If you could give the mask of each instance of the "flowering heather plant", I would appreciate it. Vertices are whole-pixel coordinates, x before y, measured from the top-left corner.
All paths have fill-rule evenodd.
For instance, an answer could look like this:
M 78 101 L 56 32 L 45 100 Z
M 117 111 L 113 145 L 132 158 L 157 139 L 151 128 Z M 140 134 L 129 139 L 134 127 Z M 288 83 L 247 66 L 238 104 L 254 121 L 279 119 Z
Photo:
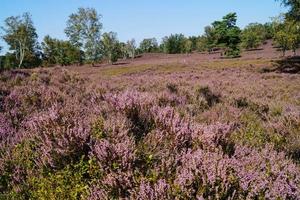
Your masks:
M 285 199 L 297 199 L 299 196 L 299 186 L 300 182 L 299 175 L 299 168 L 290 160 L 286 159 L 284 153 L 278 153 L 274 151 L 272 147 L 268 146 L 264 148 L 260 151 L 252 149 L 247 147 L 243 147 L 237 146 L 233 158 L 233 167 L 237 174 L 241 188 L 247 193 L 247 198 L 255 198 L 264 197 L 268 199 L 276 199 L 280 198 Z
M 190 71 L 175 73 L 152 72 L 153 77 L 149 78 L 148 72 L 127 74 L 121 76 L 101 78 L 95 85 L 75 74 L 57 68 L 53 70 L 38 70 L 34 72 L 4 72 L 0 78 L 0 199 L 42 199 L 46 198 L 57 199 L 138 199 L 142 200 L 179 199 L 300 199 L 300 170 L 297 157 L 296 135 L 299 129 L 299 110 L 294 106 L 275 115 L 265 109 L 269 104 L 254 87 L 273 97 L 277 88 L 273 87 L 276 81 L 255 76 L 244 70 L 221 70 L 218 74 L 211 71 Z M 246 96 L 247 102 L 242 101 L 236 102 L 241 92 Z M 265 91 L 261 84 L 266 84 L 272 92 Z M 287 85 L 288 78 L 283 76 L 283 84 Z M 254 85 L 249 87 L 245 81 L 251 81 Z M 288 145 L 292 145 L 294 154 L 292 154 Z M 198 88 L 194 85 L 207 86 Z M 276 98 L 273 103 L 281 100 Z
M 41 155 L 39 164 L 44 165 L 50 164 L 52 167 L 56 167 L 62 162 L 70 162 L 69 157 L 81 157 L 81 154 L 87 154 L 88 145 L 90 136 L 90 127 L 89 122 L 86 115 L 83 110 L 77 109 L 71 106 L 69 107 L 63 107 L 60 105 L 54 104 L 49 110 L 44 113 L 38 113 L 37 115 L 32 117 L 31 121 L 27 121 L 28 127 L 28 136 L 34 139 L 38 144 Z
M 132 198 L 136 199 L 140 199 L 140 200 L 144 199 L 155 200 L 166 199 L 170 199 L 170 187 L 166 182 L 164 179 L 160 179 L 153 185 L 152 185 L 148 182 L 142 181 L 139 187 L 139 190 L 137 196 L 133 195 Z

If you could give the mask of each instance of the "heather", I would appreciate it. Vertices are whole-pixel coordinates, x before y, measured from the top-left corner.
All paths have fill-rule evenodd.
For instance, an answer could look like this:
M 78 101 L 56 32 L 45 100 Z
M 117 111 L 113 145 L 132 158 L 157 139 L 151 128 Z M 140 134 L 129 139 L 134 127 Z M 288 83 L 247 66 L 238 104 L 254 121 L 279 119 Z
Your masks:
M 299 76 L 295 74 L 288 74 L 272 72 L 262 73 L 262 66 L 258 61 L 250 67 L 243 61 L 225 61 L 221 62 L 181 65 L 175 64 L 131 67 L 121 66 L 106 68 L 85 68 L 89 73 L 80 72 L 84 68 L 78 67 L 9 71 L 1 72 L 0 80 L 0 199 L 190 199 L 299 199 L 300 194 L 299 141 L 300 119 L 299 110 Z M 241 68 L 234 65 L 245 66 Z

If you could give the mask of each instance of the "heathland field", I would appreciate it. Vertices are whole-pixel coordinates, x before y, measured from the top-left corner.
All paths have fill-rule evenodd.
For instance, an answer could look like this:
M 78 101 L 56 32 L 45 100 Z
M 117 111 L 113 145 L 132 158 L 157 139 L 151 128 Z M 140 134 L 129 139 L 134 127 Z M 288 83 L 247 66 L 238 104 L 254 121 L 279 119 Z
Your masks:
M 22 199 L 28 197 L 35 199 L 207 199 L 300 199 L 300 84 L 299 67 L 297 58 L 278 59 L 280 55 L 269 43 L 260 49 L 243 53 L 241 58 L 231 59 L 221 59 L 219 53 L 178 55 L 160 54 L 146 54 L 134 59 L 120 60 L 115 65 L 76 66 L 4 71 L 0 76 L 0 147 L 1 198 Z

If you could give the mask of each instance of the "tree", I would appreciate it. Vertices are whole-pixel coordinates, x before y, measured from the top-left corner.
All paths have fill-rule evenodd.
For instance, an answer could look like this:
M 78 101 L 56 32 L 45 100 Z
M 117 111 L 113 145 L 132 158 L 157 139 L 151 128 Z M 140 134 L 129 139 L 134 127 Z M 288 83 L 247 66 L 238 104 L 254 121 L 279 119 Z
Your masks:
M 67 65 L 76 64 L 81 64 L 82 62 L 82 54 L 79 48 L 73 45 L 68 41 L 65 41 L 52 38 L 50 36 L 46 36 L 43 42 L 42 43 L 42 47 L 44 59 L 45 63 L 48 65 L 58 64 L 63 66 Z
M 125 60 L 126 59 L 129 57 L 127 49 L 127 44 L 123 42 L 118 42 L 119 50 L 119 57 Z
M 185 43 L 186 39 L 183 34 L 173 34 L 167 37 L 164 37 L 162 42 L 164 50 L 165 53 L 174 54 L 180 53 L 184 53 L 185 51 Z
M 205 32 L 204 34 L 204 38 L 201 38 L 201 45 L 203 49 L 207 49 L 209 53 L 217 46 L 217 41 L 218 43 L 216 32 L 214 28 L 215 27 L 210 26 L 206 26 L 204 32 Z M 199 49 L 199 45 L 198 43 L 198 47 Z
M 274 30 L 273 24 L 272 22 L 268 22 L 264 24 L 265 35 L 266 33 L 265 38 L 266 40 L 274 38 L 275 31 Z
M 207 37 L 206 38 L 203 34 L 203 36 L 200 36 L 197 41 L 196 46 L 196 50 L 200 52 L 203 52 L 208 50 Z
M 290 20 L 294 20 L 299 22 L 300 20 L 300 1 L 298 0 L 280 0 L 283 4 L 285 6 L 289 8 L 289 10 L 287 14 L 286 15 Z
M 226 48 L 225 54 L 228 56 L 233 57 L 239 56 L 240 52 L 239 48 L 238 46 L 241 40 L 240 35 L 241 31 L 237 25 L 236 27 L 237 18 L 236 13 L 230 13 L 223 17 L 222 21 L 217 21 L 213 22 L 212 26 L 213 28 L 213 32 L 215 35 L 217 43 L 217 45 L 221 46 L 225 46 Z
M 101 16 L 97 14 L 96 10 L 92 8 L 79 8 L 77 13 L 71 14 L 67 23 L 67 27 L 65 30 L 66 35 L 68 36 L 72 44 L 84 50 L 85 57 L 86 61 L 93 64 L 98 61 L 101 57 L 101 34 L 102 24 L 100 21 Z
M 148 38 L 150 39 L 145 39 L 140 43 L 140 47 L 139 48 L 142 53 L 149 53 L 156 52 L 158 49 L 158 43 L 156 39 L 154 38 Z
M 282 51 L 284 57 L 286 52 L 289 48 L 289 35 L 285 30 L 282 30 L 278 31 L 275 35 L 275 40 L 277 44 L 278 44 Z
M 191 47 L 192 51 L 196 51 L 197 49 L 197 44 L 199 37 L 195 36 L 191 36 L 187 39 L 190 41 L 191 41 Z
M 127 41 L 126 46 L 128 56 L 132 59 L 136 58 L 135 57 L 136 51 L 136 43 L 134 39 L 130 39 L 132 40 Z
M 121 53 L 120 46 L 120 44 L 117 38 L 117 34 L 113 32 L 107 32 L 109 33 L 104 33 L 102 37 L 103 37 L 102 42 L 103 47 L 103 51 L 105 56 L 109 61 L 111 63 L 113 63 L 117 61 Z
M 258 47 L 265 41 L 267 37 L 267 33 L 265 29 L 264 25 L 257 23 L 252 23 L 245 27 L 245 28 L 242 33 L 241 37 L 242 43 L 242 47 L 246 49 L 253 49 Z
M 1 28 L 4 30 L 5 34 L 3 37 L 4 41 L 9 45 L 9 48 L 13 53 L 18 64 L 18 68 L 22 68 L 25 61 L 26 66 L 35 65 L 38 59 L 38 44 L 37 39 L 38 37 L 30 15 L 29 13 L 25 13 L 21 16 L 14 16 L 10 17 L 5 20 L 5 26 Z
M 188 53 L 192 53 L 193 47 L 193 42 L 189 39 L 185 39 L 184 42 L 184 47 L 183 51 L 188 54 Z
M 289 36 L 289 41 L 290 49 L 293 50 L 294 54 L 295 57 L 296 55 L 296 51 L 299 47 L 300 41 L 300 23 L 295 21 L 287 21 L 285 27 L 286 25 L 288 30 Z
M 299 22 L 287 20 L 286 20 L 279 24 L 277 25 L 276 29 L 275 38 L 274 36 L 275 41 L 281 49 L 284 57 L 286 51 L 291 49 L 294 53 L 295 56 L 296 54 L 296 50 L 299 46 L 300 42 L 300 26 Z

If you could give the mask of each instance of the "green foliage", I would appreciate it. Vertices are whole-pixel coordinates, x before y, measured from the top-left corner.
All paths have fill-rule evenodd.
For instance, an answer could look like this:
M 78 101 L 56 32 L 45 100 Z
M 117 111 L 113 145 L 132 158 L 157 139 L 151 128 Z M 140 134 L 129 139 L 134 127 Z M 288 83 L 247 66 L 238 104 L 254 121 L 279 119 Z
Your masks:
M 154 38 L 150 38 L 148 39 L 144 39 L 140 44 L 139 48 L 142 54 L 143 53 L 150 53 L 157 52 L 158 50 L 158 43 L 156 39 Z
M 2 55 L 1 61 L 2 59 L 1 69 L 7 69 L 16 68 L 14 67 L 18 66 L 18 64 L 14 54 L 10 53 L 6 53 L 3 57 Z
M 295 21 L 283 20 L 285 21 L 280 20 L 282 21 L 279 21 L 276 27 L 276 32 L 274 37 L 275 41 L 281 49 L 284 57 L 286 51 L 291 49 L 294 53 L 296 56 L 296 50 L 299 46 L 300 42 L 300 23 Z
M 265 34 L 265 39 L 273 39 L 274 37 L 275 32 L 273 23 L 272 22 L 268 22 L 263 25 L 264 27 L 265 33 L 266 35 Z
M 241 36 L 242 43 L 242 47 L 246 49 L 254 49 L 260 46 L 267 38 L 267 33 L 264 25 L 257 23 L 252 23 L 245 27 L 245 28 L 242 33 L 242 38 Z
M 106 138 L 107 135 L 106 134 L 104 131 L 104 120 L 101 116 L 99 119 L 98 118 L 94 124 L 93 124 L 91 132 L 91 135 L 95 138 L 100 140 L 101 139 Z
M 189 42 L 190 40 L 191 44 L 191 49 L 192 51 L 196 51 L 197 49 L 197 43 L 199 39 L 199 37 L 195 36 L 190 36 L 188 39 Z
M 191 53 L 193 50 L 193 42 L 189 39 L 185 39 L 184 44 L 183 52 L 187 53 Z
M 208 52 L 211 52 L 217 45 L 217 37 L 214 27 L 210 26 L 206 26 L 205 28 L 205 32 L 204 37 L 206 38 L 202 40 L 204 45 L 203 44 L 203 48 L 208 50 Z
M 79 48 L 73 45 L 68 41 L 65 41 L 52 38 L 50 36 L 46 36 L 43 42 L 42 43 L 42 47 L 44 55 L 44 63 L 47 65 L 53 65 L 58 64 L 63 66 L 67 65 L 76 64 L 81 64 L 82 62 L 82 57 L 81 52 Z
M 212 23 L 217 39 L 217 43 L 220 44 L 226 44 L 227 46 L 234 45 L 238 44 L 240 41 L 240 30 L 236 25 L 237 18 L 236 13 L 230 13 L 223 17 L 224 18 L 220 21 L 216 21 Z
M 289 35 L 286 31 L 282 30 L 281 30 L 277 32 L 275 36 L 275 40 L 277 44 L 278 44 L 282 51 L 283 55 L 284 56 L 285 56 L 285 52 L 289 49 Z
M 47 173 L 42 177 L 34 177 L 30 180 L 32 187 L 31 194 L 31 198 L 36 199 L 49 199 L 53 200 L 60 199 L 68 199 L 73 200 L 82 199 L 86 199 L 89 194 L 89 183 L 91 183 L 100 177 L 100 172 L 93 160 L 85 160 L 83 157 L 80 162 L 73 165 L 72 164 L 65 167 L 64 169 Z
M 225 55 L 229 57 L 238 57 L 240 54 L 239 44 L 241 40 L 241 30 L 236 25 L 237 18 L 236 13 L 229 13 L 228 15 L 224 16 L 222 20 L 213 22 L 211 26 L 209 26 L 205 27 L 205 32 L 203 36 L 199 38 L 198 42 L 197 43 L 197 47 L 198 51 L 202 51 L 207 50 L 208 52 L 212 52 L 215 48 L 221 48 L 225 49 Z
M 88 63 L 94 63 L 98 61 L 101 57 L 101 48 L 100 44 L 101 36 L 102 23 L 100 21 L 100 15 L 98 15 L 96 10 L 92 8 L 79 8 L 77 13 L 71 14 L 67 23 L 67 27 L 65 30 L 66 35 L 68 36 L 72 44 L 83 49 L 85 54 L 85 58 Z
M 236 143 L 239 143 L 244 145 L 248 145 L 256 147 L 261 147 L 263 146 L 270 141 L 263 126 L 261 121 L 257 115 L 252 112 L 244 112 L 240 119 L 242 124 L 241 127 L 232 137 Z
M 207 37 L 203 36 L 202 36 L 198 38 L 196 45 L 196 50 L 200 52 L 203 52 L 208 50 L 209 51 L 207 39 Z
M 5 56 L 0 56 L 0 71 L 4 69 Z
M 134 57 L 135 59 L 136 51 L 136 43 L 134 39 L 127 41 L 126 45 L 126 49 L 128 57 L 133 59 Z
M 121 47 L 119 42 L 117 38 L 117 34 L 113 32 L 107 32 L 109 33 L 104 33 L 102 37 L 103 37 L 102 42 L 103 50 L 105 58 L 109 60 L 110 63 L 113 63 L 117 61 L 122 52 L 121 51 Z
M 35 152 L 36 145 L 31 140 L 26 140 L 21 143 L 17 144 L 11 151 L 12 157 L 11 155 L 11 160 L 7 161 L 8 162 L 3 163 L 3 168 L 2 173 L 0 176 L 0 189 L 1 193 L 0 195 L 0 199 L 26 199 L 27 196 L 29 196 L 29 190 L 30 184 L 27 182 L 28 174 L 33 174 L 37 171 L 34 160 L 37 160 L 39 152 Z M 13 181 L 16 178 L 21 181 Z M 0 151 L 0 155 L 2 156 L 3 151 Z M 25 183 L 21 180 L 26 179 Z M 13 176 L 12 174 L 18 174 Z M 14 173 L 17 171 L 18 173 Z
M 300 21 L 300 1 L 298 0 L 280 0 L 285 6 L 289 8 L 289 10 L 287 14 L 286 15 L 288 18 L 293 20 Z
M 185 50 L 186 40 L 183 34 L 172 34 L 171 36 L 163 38 L 163 43 L 162 41 L 163 48 L 165 53 L 173 54 L 180 53 L 185 53 Z M 190 47 L 187 48 L 191 49 L 191 45 L 192 44 L 188 44 Z
M 10 65 L 9 68 L 13 68 L 18 66 L 18 68 L 25 67 L 33 67 L 39 65 L 39 59 L 38 44 L 37 39 L 38 37 L 30 15 L 29 13 L 25 13 L 21 16 L 13 16 L 6 19 L 4 27 L 1 28 L 5 33 L 3 37 L 4 41 L 9 45 L 9 50 L 11 50 L 15 58 L 15 62 L 9 62 L 10 64 L 17 63 L 17 65 Z

